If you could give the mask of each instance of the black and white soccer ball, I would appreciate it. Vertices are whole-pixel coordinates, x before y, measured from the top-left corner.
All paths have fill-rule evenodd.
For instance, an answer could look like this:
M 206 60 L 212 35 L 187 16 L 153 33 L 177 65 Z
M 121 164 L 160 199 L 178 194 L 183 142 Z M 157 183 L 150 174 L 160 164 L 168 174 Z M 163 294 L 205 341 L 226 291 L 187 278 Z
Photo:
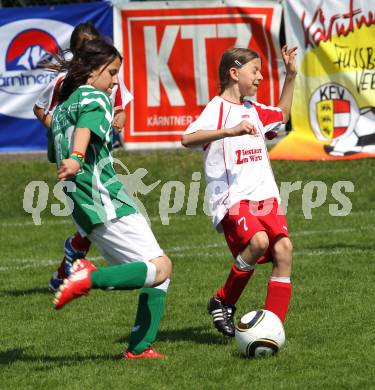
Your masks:
M 273 312 L 266 310 L 255 310 L 244 315 L 236 326 L 235 337 L 241 353 L 248 358 L 264 357 L 273 355 L 282 349 L 285 343 L 285 333 L 282 321 Z

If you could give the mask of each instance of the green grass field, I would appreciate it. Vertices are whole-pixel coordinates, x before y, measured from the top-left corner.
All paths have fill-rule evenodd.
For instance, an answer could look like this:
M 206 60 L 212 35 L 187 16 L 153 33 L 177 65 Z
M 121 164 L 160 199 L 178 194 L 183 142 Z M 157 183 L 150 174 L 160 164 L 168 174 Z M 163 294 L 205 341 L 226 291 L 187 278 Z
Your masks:
M 68 217 L 53 217 L 50 204 L 59 202 L 53 198 L 52 189 L 55 183 L 55 167 L 43 160 L 23 161 L 0 161 L 1 189 L 0 322 L 0 389 L 144 389 L 375 389 L 374 282 L 375 278 L 374 209 L 375 191 L 374 160 L 327 162 L 272 162 L 278 183 L 301 181 L 303 189 L 309 181 L 323 181 L 328 189 L 327 201 L 320 207 L 312 210 L 312 219 L 305 219 L 302 204 L 303 190 L 292 192 L 287 215 L 294 248 L 293 296 L 286 326 L 287 343 L 284 351 L 277 356 L 268 359 L 246 360 L 239 355 L 234 340 L 225 339 L 213 329 L 206 308 L 207 301 L 225 278 L 232 261 L 223 236 L 215 232 L 208 217 L 201 211 L 204 187 L 202 179 L 197 215 L 186 216 L 187 196 L 193 172 L 202 171 L 200 154 L 179 151 L 168 153 L 116 153 L 117 157 L 124 161 L 132 173 L 140 166 L 149 170 L 143 181 L 148 185 L 160 179 L 161 183 L 146 198 L 141 198 L 151 217 L 153 229 L 161 245 L 174 263 L 173 281 L 170 287 L 167 308 L 155 349 L 169 356 L 167 360 L 124 362 L 118 358 L 126 343 L 134 318 L 138 292 L 111 292 L 93 291 L 88 297 L 75 301 L 58 313 L 52 307 L 52 295 L 47 290 L 48 279 L 62 255 L 63 240 L 75 230 Z M 262 307 L 271 265 L 259 266 L 238 304 L 237 318 L 248 311 Z M 46 210 L 41 213 L 41 226 L 35 226 L 31 217 L 22 207 L 25 186 L 32 180 L 46 181 L 50 189 Z M 162 225 L 159 216 L 159 200 L 162 186 L 169 181 L 185 182 L 186 195 L 181 210 L 171 216 L 169 225 Z M 352 211 L 347 217 L 330 216 L 329 204 L 339 203 L 330 194 L 333 183 L 340 180 L 354 182 L 354 192 L 345 194 L 351 199 Z M 96 264 L 104 265 L 94 248 L 88 257 Z

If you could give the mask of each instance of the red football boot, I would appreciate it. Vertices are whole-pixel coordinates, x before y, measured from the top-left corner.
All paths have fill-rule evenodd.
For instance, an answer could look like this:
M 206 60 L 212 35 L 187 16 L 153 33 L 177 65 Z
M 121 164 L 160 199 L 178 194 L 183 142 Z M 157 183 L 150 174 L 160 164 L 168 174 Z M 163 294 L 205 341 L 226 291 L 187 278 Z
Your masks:
M 141 359 L 156 358 L 163 359 L 167 358 L 163 355 L 155 351 L 152 347 L 148 347 L 146 350 L 139 354 L 135 354 L 129 351 L 125 351 L 123 355 L 124 360 L 135 359 Z
M 87 295 L 89 290 L 91 289 L 91 280 L 90 276 L 92 271 L 96 270 L 96 267 L 86 259 L 80 259 L 75 261 L 71 269 L 72 273 L 68 278 L 64 280 L 63 284 L 60 286 L 58 291 L 56 292 L 54 301 L 55 309 L 60 309 L 70 301 L 83 295 Z

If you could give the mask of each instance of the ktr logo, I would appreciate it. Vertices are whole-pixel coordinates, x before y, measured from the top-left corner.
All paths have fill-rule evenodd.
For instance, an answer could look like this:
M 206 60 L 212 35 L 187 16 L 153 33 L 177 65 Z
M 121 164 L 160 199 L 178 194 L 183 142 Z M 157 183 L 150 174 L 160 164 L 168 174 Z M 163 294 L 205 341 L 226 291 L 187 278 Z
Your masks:
M 24 19 L 7 24 L 0 27 L 0 51 L 3 55 L 0 59 L 0 114 L 26 119 L 34 119 L 32 108 L 38 96 L 54 77 L 55 73 L 39 67 L 40 62 L 51 58 L 50 53 L 56 53 L 68 47 L 71 33 L 73 29 L 71 25 L 58 21 L 46 19 Z
M 222 23 L 218 24 L 212 23 L 211 24 L 173 25 L 166 26 L 163 33 L 159 48 L 158 49 L 157 26 L 144 26 L 144 35 L 146 62 L 148 79 L 147 84 L 148 89 L 147 93 L 148 103 L 148 107 L 159 107 L 161 98 L 160 95 L 160 86 L 163 86 L 172 106 L 185 106 L 186 103 L 182 94 L 176 83 L 168 63 L 172 56 L 173 49 L 178 45 L 191 45 L 192 51 L 188 53 L 181 51 L 180 58 L 186 64 L 186 60 L 185 56 L 190 55 L 192 59 L 196 92 L 196 105 L 206 105 L 209 101 L 209 92 L 207 62 L 207 48 L 206 41 L 216 39 L 232 39 L 235 47 L 249 47 L 253 35 L 251 24 L 247 23 Z
M 134 101 L 130 106 L 129 120 L 125 130 L 127 144 L 137 142 L 179 142 L 182 131 L 186 129 L 188 120 L 196 118 L 202 111 L 203 107 L 218 93 L 218 69 L 223 52 L 233 46 L 253 49 L 259 52 L 262 62 L 262 72 L 264 79 L 256 97 L 267 105 L 275 105 L 279 97 L 278 49 L 276 51 L 276 35 L 272 33 L 279 28 L 282 8 L 277 2 L 270 2 L 265 6 L 253 7 L 249 5 L 233 6 L 222 3 L 207 1 L 203 7 L 201 2 L 190 2 L 188 6 L 172 5 L 166 8 L 158 3 L 147 8 L 135 4 L 121 11 L 123 34 L 118 44 L 122 46 L 126 60 L 124 64 L 124 75 L 134 96 Z

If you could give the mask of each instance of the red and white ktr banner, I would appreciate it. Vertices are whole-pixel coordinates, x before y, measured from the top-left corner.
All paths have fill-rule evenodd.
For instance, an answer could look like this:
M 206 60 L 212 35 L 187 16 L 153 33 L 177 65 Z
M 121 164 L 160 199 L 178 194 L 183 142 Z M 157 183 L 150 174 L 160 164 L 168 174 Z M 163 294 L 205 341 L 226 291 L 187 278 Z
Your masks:
M 257 98 L 262 103 L 275 105 L 279 97 L 279 77 L 277 55 L 277 50 L 281 16 L 281 5 L 276 1 L 224 1 L 190 2 L 147 2 L 117 4 L 115 8 L 114 27 L 115 46 L 121 49 L 124 59 L 123 70 L 125 83 L 135 97 L 128 108 L 128 118 L 124 136 L 126 149 L 138 149 L 176 147 L 179 143 L 183 131 L 200 113 L 204 107 L 218 92 L 218 66 L 223 52 L 230 47 L 248 47 L 255 50 L 261 55 L 264 79 Z

